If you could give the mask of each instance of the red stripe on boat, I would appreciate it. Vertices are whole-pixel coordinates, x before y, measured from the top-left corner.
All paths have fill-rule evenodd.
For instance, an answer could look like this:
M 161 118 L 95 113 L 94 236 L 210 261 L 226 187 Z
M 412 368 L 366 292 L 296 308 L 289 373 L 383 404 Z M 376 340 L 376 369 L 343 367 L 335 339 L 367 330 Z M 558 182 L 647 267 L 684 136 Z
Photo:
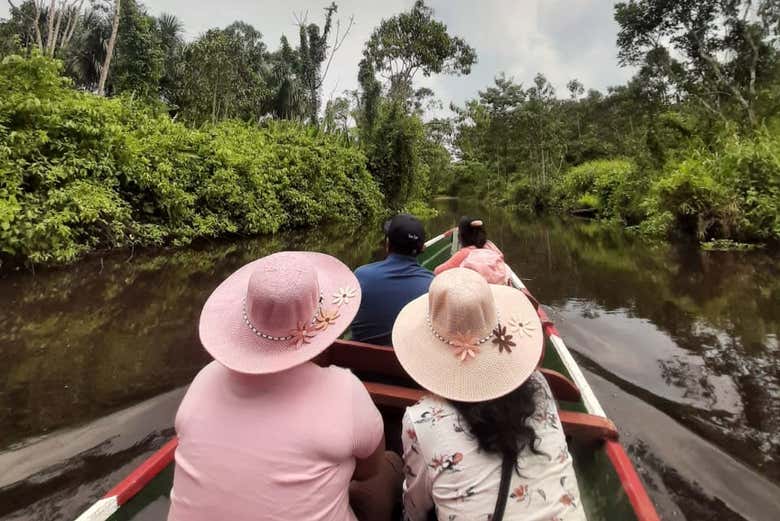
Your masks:
M 173 461 L 176 448 L 179 440 L 175 437 L 170 440 L 139 466 L 129 475 L 103 496 L 108 498 L 116 495 L 117 505 L 122 505 L 134 496 L 141 490 L 156 476 Z
M 632 463 L 622 445 L 616 441 L 607 440 L 605 443 L 605 450 L 620 480 L 624 490 L 634 510 L 638 521 L 661 521 L 645 489 L 643 484 Z

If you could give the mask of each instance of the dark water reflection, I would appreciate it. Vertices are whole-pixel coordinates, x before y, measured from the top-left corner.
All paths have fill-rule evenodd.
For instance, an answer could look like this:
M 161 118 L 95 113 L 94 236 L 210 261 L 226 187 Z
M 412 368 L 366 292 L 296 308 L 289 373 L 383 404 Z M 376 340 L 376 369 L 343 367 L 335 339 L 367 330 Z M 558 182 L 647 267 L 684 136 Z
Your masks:
M 754 480 L 760 490 L 780 490 L 780 340 L 780 260 L 770 253 L 708 253 L 667 245 L 647 245 L 619 229 L 581 221 L 523 220 L 497 209 L 482 211 L 493 240 L 502 247 L 510 263 L 542 302 L 548 305 L 560 330 L 585 367 L 606 383 L 596 388 L 618 424 L 632 425 L 630 448 L 665 519 L 699 519 L 703 513 L 718 514 L 724 519 L 775 519 L 762 513 L 780 511 L 780 495 L 762 506 L 759 494 L 750 513 L 728 496 L 729 480 Z M 88 260 L 68 268 L 36 273 L 5 273 L 0 283 L 0 463 L 45 433 L 86 423 L 188 383 L 207 358 L 196 340 L 197 317 L 204 300 L 219 281 L 241 265 L 260 256 L 283 249 L 310 249 L 333 253 L 353 267 L 381 255 L 379 226 L 370 223 L 362 227 L 326 227 L 265 238 L 203 244 L 182 250 L 115 255 Z M 67 487 L 78 486 L 71 481 L 51 480 L 40 474 L 30 480 L 37 487 L 27 503 L 36 502 L 40 519 L 60 519 L 52 505 L 67 500 Z M 674 437 L 703 445 L 695 453 L 728 460 L 728 465 L 681 462 L 674 452 L 664 450 L 667 422 L 676 422 L 685 433 Z M 20 476 L 0 464 L 0 518 L 25 505 L 13 480 Z M 475 210 L 459 201 L 439 201 L 441 215 L 426 224 L 431 231 L 449 227 L 460 213 Z M 158 420 L 145 431 L 139 419 L 127 419 L 120 432 L 139 431 L 136 442 L 143 443 L 143 436 L 171 427 Z M 88 478 L 105 485 L 91 487 L 82 503 L 101 493 L 112 482 L 107 471 Z M 650 413 L 631 419 L 629 403 L 638 402 L 663 418 L 655 421 Z M 724 475 L 698 479 L 715 468 Z

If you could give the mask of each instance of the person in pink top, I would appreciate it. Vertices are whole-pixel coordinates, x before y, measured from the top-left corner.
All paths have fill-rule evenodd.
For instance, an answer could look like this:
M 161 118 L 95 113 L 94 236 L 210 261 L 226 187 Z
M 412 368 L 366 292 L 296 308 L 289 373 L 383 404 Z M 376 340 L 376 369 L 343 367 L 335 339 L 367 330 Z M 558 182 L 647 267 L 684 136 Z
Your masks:
M 458 227 L 458 238 L 462 248 L 434 270 L 434 274 L 438 275 L 443 272 L 458 267 L 463 267 L 479 272 L 490 284 L 506 284 L 508 280 L 508 271 L 504 262 L 503 254 L 494 243 L 488 240 L 483 221 L 472 217 L 465 216 L 460 219 Z
M 195 377 L 180 406 L 175 423 L 178 439 L 169 521 L 278 521 L 287 520 L 328 521 L 389 521 L 396 498 L 400 496 L 402 465 L 399 455 L 384 451 L 383 420 L 364 386 L 350 371 L 335 367 L 320 367 L 313 362 L 350 324 L 360 304 L 360 287 L 349 268 L 329 255 L 305 252 L 282 252 L 248 263 L 222 282 L 205 303 L 200 319 L 199 331 L 202 344 L 215 359 Z

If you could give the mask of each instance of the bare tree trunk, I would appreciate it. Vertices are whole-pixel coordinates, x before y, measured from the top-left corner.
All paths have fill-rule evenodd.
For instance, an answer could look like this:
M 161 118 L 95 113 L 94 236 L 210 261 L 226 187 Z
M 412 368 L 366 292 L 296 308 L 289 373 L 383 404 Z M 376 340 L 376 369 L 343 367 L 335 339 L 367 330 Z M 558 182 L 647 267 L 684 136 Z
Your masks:
M 118 32 L 121 4 L 121 0 L 116 0 L 114 17 L 113 18 L 111 35 L 108 43 L 107 52 L 101 71 L 98 85 L 97 94 L 101 96 L 105 95 L 105 86 L 113 54 Z
M 61 48 L 66 48 L 69 44 L 74 34 L 80 20 L 82 5 L 83 7 L 84 0 L 80 0 L 79 4 L 71 11 L 71 16 L 68 21 L 69 22 L 66 27 L 61 44 Z
M 53 48 L 55 39 L 54 36 L 54 22 L 56 10 L 56 0 L 51 0 L 49 7 L 47 21 L 47 29 L 46 50 L 46 54 L 50 54 L 53 53 Z
M 214 89 L 212 103 L 212 122 L 216 124 L 217 116 L 217 87 L 215 84 Z
M 64 1 L 60 1 L 60 8 L 57 13 L 57 17 L 56 24 L 53 31 L 51 44 L 49 47 L 49 56 L 53 57 L 55 53 L 60 33 L 62 20 L 66 6 Z
M 36 43 L 39 49 L 43 54 L 44 50 L 39 23 L 40 23 L 40 8 L 38 4 L 38 0 L 34 0 L 33 4 L 35 12 L 35 17 L 33 21 L 33 26 L 35 34 L 36 39 Z

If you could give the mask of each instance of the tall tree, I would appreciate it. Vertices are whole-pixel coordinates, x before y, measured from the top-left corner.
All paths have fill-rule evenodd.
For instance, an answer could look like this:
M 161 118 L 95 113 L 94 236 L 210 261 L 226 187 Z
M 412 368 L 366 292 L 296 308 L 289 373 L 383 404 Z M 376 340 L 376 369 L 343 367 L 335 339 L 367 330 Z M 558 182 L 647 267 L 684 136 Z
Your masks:
M 353 24 L 354 18 L 350 18 L 342 34 L 341 20 L 336 20 L 336 31 L 332 46 L 328 44 L 329 38 L 333 25 L 333 17 L 338 9 L 336 2 L 332 2 L 330 6 L 325 8 L 325 20 L 322 30 L 316 23 L 307 23 L 306 15 L 298 16 L 299 38 L 300 77 L 307 91 L 308 111 L 309 120 L 313 124 L 317 124 L 320 105 L 320 90 L 334 55 L 341 46 L 348 35 Z M 322 71 L 322 64 L 328 59 L 325 71 Z
M 183 115 L 189 120 L 199 123 L 207 120 L 216 121 L 228 118 L 256 121 L 267 112 L 266 101 L 270 94 L 266 80 L 268 65 L 267 51 L 260 32 L 244 22 L 235 22 L 224 29 L 211 29 L 184 50 L 184 68 L 181 89 L 181 100 Z
M 366 45 L 364 55 L 371 65 L 390 82 L 390 91 L 393 96 L 402 99 L 409 99 L 413 93 L 412 82 L 416 74 L 420 72 L 425 76 L 441 73 L 452 74 L 469 74 L 472 65 L 476 62 L 476 51 L 461 38 L 449 35 L 445 24 L 434 19 L 434 11 L 426 5 L 423 0 L 417 0 L 411 10 L 382 21 L 372 34 Z
M 112 79 L 110 83 L 110 91 L 118 93 L 130 93 L 146 99 L 155 99 L 159 98 L 160 80 L 163 74 L 164 62 L 164 55 L 157 26 L 157 20 L 146 12 L 145 8 L 136 0 L 123 0 L 120 12 L 119 28 L 112 67 Z
M 28 48 L 35 45 L 43 55 L 50 56 L 60 55 L 68 46 L 75 32 L 82 17 L 82 7 L 85 0 L 70 0 L 50 1 L 47 8 L 44 0 L 26 0 L 17 6 L 9 0 L 10 14 L 9 20 L 0 23 L 4 28 L 3 33 L 9 30 L 11 38 L 15 33 L 17 42 L 23 47 Z
M 301 79 L 300 53 L 290 45 L 286 37 L 282 36 L 280 42 L 280 48 L 269 55 L 270 67 L 265 74 L 266 81 L 269 94 L 265 100 L 264 111 L 279 119 L 302 120 L 310 114 L 306 87 Z
M 105 93 L 105 87 L 110 65 L 112 60 L 118 32 L 121 9 L 121 0 L 115 0 L 114 12 L 111 33 L 108 43 L 104 61 L 100 71 L 100 76 L 97 88 L 97 94 L 103 96 Z
M 176 105 L 177 86 L 181 80 L 183 65 L 183 50 L 184 46 L 183 33 L 183 24 L 175 15 L 164 13 L 156 19 L 156 27 L 163 56 L 163 69 L 160 81 L 160 94 L 163 100 L 170 105 Z
M 758 123 L 756 107 L 762 94 L 762 85 L 774 80 L 777 64 L 778 22 L 780 18 L 780 3 L 775 0 L 631 0 L 615 4 L 615 17 L 620 27 L 618 38 L 620 63 L 636 65 L 647 63 L 647 53 L 655 52 L 654 64 L 662 67 L 669 81 L 711 113 L 725 120 L 734 109 L 753 127 Z

